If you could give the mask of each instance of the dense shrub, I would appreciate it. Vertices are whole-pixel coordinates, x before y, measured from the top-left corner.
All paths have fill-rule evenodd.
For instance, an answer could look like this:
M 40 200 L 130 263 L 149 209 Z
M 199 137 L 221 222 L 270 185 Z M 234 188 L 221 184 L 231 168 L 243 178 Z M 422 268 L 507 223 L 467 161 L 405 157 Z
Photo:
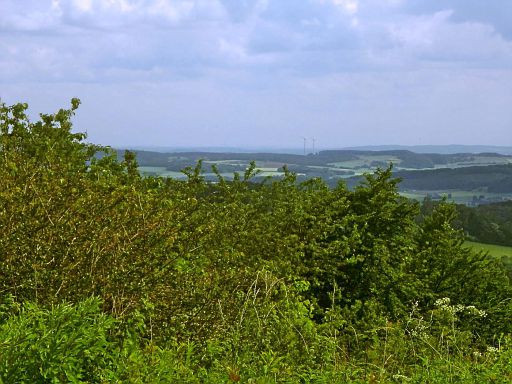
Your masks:
M 461 364 L 466 375 L 476 353 L 480 353 L 486 368 L 491 363 L 485 348 L 499 348 L 501 357 L 509 353 L 503 343 L 511 332 L 511 284 L 500 265 L 463 247 L 463 234 L 452 226 L 456 217 L 454 207 L 442 204 L 418 223 L 418 206 L 399 196 L 390 169 L 377 172 L 352 191 L 341 184 L 331 190 L 319 178 L 301 182 L 285 169 L 283 178 L 254 182 L 255 166 L 227 181 L 219 174 L 215 184 L 204 181 L 201 163 L 185 170 L 186 181 L 140 176 L 135 156 L 128 151 L 120 162 L 113 150 L 86 143 L 83 134 L 73 133 L 70 120 L 79 102 L 73 99 L 71 109 L 44 116 L 34 124 L 25 116 L 26 104 L 0 108 L 0 292 L 12 301 L 2 311 L 0 364 L 6 381 L 26 381 L 217 382 L 242 379 L 248 382 L 360 381 L 423 380 L 431 360 L 439 372 L 445 372 L 443 364 Z M 487 315 L 476 317 L 463 309 L 450 314 L 436 307 L 438 302 L 458 309 L 474 306 Z
M 13 314 L 5 319 L 6 311 L 11 309 L 4 306 L 2 315 L 4 319 L 0 325 L 0 377 L 5 383 L 24 382 L 71 382 L 88 381 L 101 382 L 109 379 L 109 372 L 114 362 L 114 354 L 113 343 L 107 339 L 115 324 L 114 319 L 100 312 L 98 299 L 87 299 L 76 306 L 62 305 L 46 309 L 27 302 Z

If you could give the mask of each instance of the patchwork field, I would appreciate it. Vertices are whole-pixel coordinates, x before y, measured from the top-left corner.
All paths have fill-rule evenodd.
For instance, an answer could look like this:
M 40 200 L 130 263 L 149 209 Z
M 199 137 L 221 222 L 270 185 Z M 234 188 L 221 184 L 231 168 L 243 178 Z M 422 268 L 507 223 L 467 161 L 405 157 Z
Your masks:
M 435 200 L 444 198 L 448 201 L 458 204 L 471 205 L 478 205 L 486 203 L 493 203 L 508 200 L 512 200 L 512 193 L 493 193 L 481 189 L 472 191 L 456 190 L 439 190 L 405 191 L 400 192 L 401 195 L 414 200 L 423 201 L 428 195 Z
M 182 179 L 187 177 L 180 171 L 188 167 L 193 167 L 201 160 L 206 180 L 215 181 L 216 176 L 211 167 L 216 167 L 219 174 L 226 179 L 232 179 L 235 172 L 243 174 L 253 160 L 259 173 L 258 177 L 282 177 L 284 165 L 298 176 L 299 181 L 311 178 L 321 178 L 330 186 L 334 188 L 343 178 L 350 189 L 363 181 L 362 175 L 375 172 L 379 168 L 384 169 L 393 163 L 393 173 L 402 179 L 399 187 L 403 196 L 420 201 L 429 195 L 434 201 L 444 197 L 451 202 L 473 206 L 498 202 L 512 199 L 512 156 L 488 153 L 475 154 L 467 153 L 452 154 L 416 153 L 406 150 L 380 151 L 329 150 L 307 155 L 276 153 L 229 153 L 207 152 L 185 152 L 167 153 L 143 151 L 136 151 L 141 173 L 150 176 L 158 176 Z
M 167 167 L 155 166 L 140 166 L 139 169 L 142 175 L 149 176 L 154 176 L 167 177 L 179 179 L 183 179 L 187 177 L 181 172 L 171 171 L 170 171 L 165 168 Z
M 355 155 L 355 159 L 330 163 L 328 165 L 338 168 L 356 170 L 358 174 L 374 170 L 378 167 L 387 167 L 391 162 L 396 170 L 409 170 L 418 169 L 418 166 L 412 167 L 403 159 L 398 156 L 382 155 L 377 153 L 373 154 Z M 487 155 L 481 154 L 480 155 L 461 157 L 451 156 L 436 164 L 435 159 L 430 169 L 457 168 L 475 166 L 497 165 L 512 164 L 512 157 L 497 155 Z

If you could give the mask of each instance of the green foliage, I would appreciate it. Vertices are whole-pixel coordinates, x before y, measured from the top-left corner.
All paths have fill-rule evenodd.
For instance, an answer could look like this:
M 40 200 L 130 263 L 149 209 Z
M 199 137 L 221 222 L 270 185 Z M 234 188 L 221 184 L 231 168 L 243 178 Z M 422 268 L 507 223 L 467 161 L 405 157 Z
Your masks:
M 481 188 L 485 188 L 487 192 L 502 193 L 507 193 L 512 191 L 512 164 L 506 162 L 505 164 L 482 166 L 471 166 L 459 168 L 445 168 L 429 170 L 415 171 L 401 171 L 397 172 L 397 176 L 403 178 L 402 188 L 413 190 L 457 190 L 472 191 Z
M 464 206 L 457 206 L 458 216 L 456 224 L 459 228 L 463 229 L 469 238 L 484 243 L 505 245 L 512 246 L 512 201 L 485 205 L 472 208 Z
M 47 309 L 41 308 L 33 304 L 25 303 L 18 313 L 10 316 L 0 324 L 0 379 L 5 383 L 41 382 L 84 382 L 93 381 L 98 382 L 108 380 L 108 371 L 112 364 L 112 343 L 107 339 L 115 324 L 114 320 L 99 311 L 99 299 L 87 299 L 76 306 L 62 305 Z
M 510 352 L 504 344 L 511 332 L 511 283 L 501 264 L 465 248 L 463 234 L 454 227 L 455 211 L 452 205 L 441 204 L 417 222 L 418 206 L 399 196 L 390 168 L 365 177 L 367 182 L 350 191 L 343 183 L 331 190 L 320 178 L 299 182 L 294 174 L 284 168 L 282 178 L 254 182 L 256 164 L 227 181 L 214 166 L 217 183 L 205 182 L 202 163 L 184 170 L 185 181 L 140 176 L 136 156 L 128 151 L 120 162 L 114 150 L 85 143 L 83 134 L 72 132 L 71 118 L 79 102 L 73 99 L 71 108 L 31 123 L 25 115 L 27 105 L 0 106 L 0 258 L 0 291 L 4 297 L 0 309 L 0 363 L 5 381 L 174 382 L 364 382 L 439 381 L 437 374 L 453 375 L 460 366 L 462 381 L 491 371 L 471 372 L 476 351 L 484 357 L 476 362 L 486 369 Z M 485 353 L 487 346 L 501 350 L 496 360 Z M 473 305 L 487 315 L 478 317 L 467 311 Z M 511 374 L 503 362 L 496 374 Z M 441 308 L 435 304 L 448 297 L 451 301 Z

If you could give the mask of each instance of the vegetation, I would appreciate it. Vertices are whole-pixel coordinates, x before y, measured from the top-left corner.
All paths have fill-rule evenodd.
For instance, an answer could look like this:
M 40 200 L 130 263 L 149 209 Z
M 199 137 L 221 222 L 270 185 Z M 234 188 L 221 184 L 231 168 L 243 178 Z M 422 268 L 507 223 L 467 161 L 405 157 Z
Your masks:
M 473 247 L 475 250 L 479 251 L 488 252 L 492 256 L 497 257 L 501 257 L 506 256 L 512 258 L 512 247 L 481 243 L 468 241 L 467 240 L 466 245 Z
M 80 102 L 73 98 L 71 108 L 30 123 L 25 113 L 27 105 L 0 106 L 0 382 L 151 382 L 215 383 L 226 382 L 266 383 L 278 382 L 347 383 L 385 382 L 460 383 L 512 381 L 512 321 L 512 286 L 502 262 L 464 247 L 464 233 L 454 227 L 456 211 L 453 205 L 441 204 L 417 221 L 420 205 L 400 196 L 390 168 L 367 176 L 364 183 L 351 190 L 342 183 L 331 189 L 320 178 L 298 183 L 295 175 L 285 169 L 283 178 L 255 182 L 256 164 L 227 181 L 216 166 L 217 183 L 205 182 L 201 162 L 185 170 L 186 180 L 141 176 L 134 153 L 126 152 L 121 162 L 113 150 L 86 143 L 84 134 L 72 132 L 71 118 Z
M 459 217 L 457 223 L 466 233 L 469 238 L 484 243 L 512 246 L 512 201 L 509 201 L 500 203 L 483 205 L 473 208 L 462 206 L 458 206 Z
M 462 230 L 468 240 L 479 243 L 507 246 L 512 246 L 512 201 L 506 201 L 504 202 L 480 205 L 475 207 L 468 207 L 464 205 L 456 205 L 457 217 L 453 223 L 454 227 Z M 434 201 L 432 198 L 428 197 L 423 200 L 421 208 L 421 216 L 427 216 L 432 214 L 436 207 L 443 203 L 440 201 Z
M 430 190 L 459 190 L 472 191 L 483 187 L 487 192 L 502 193 L 508 193 L 512 192 L 512 163 L 510 164 L 466 167 L 453 169 L 448 168 L 432 170 L 414 171 L 403 171 L 397 172 L 396 176 L 403 179 L 402 188 L 407 189 Z
M 472 249 L 477 252 L 482 252 L 500 260 L 508 271 L 509 277 L 512 278 L 512 247 L 490 244 L 474 242 L 470 241 L 466 241 L 466 245 Z

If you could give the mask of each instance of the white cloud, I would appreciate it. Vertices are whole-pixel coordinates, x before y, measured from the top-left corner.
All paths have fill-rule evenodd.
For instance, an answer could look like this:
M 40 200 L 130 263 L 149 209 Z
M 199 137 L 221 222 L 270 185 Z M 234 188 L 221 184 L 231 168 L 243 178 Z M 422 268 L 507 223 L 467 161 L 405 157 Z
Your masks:
M 310 125 L 334 142 L 340 127 L 349 127 L 384 140 L 386 136 L 399 140 L 401 132 L 413 127 L 417 130 L 407 136 L 410 141 L 419 130 L 445 136 L 430 126 L 447 128 L 448 124 L 496 126 L 495 135 L 502 133 L 512 117 L 504 106 L 510 104 L 510 85 L 512 81 L 512 48 L 510 40 L 494 24 L 497 6 L 493 3 L 494 11 L 481 17 L 465 8 L 463 0 L 446 0 L 450 7 L 432 6 L 418 0 L 136 0 L 0 0 L 0 97 L 43 101 L 60 90 L 71 97 L 86 94 L 85 103 L 91 103 L 90 113 L 108 118 L 107 100 L 114 99 L 127 106 L 118 108 L 120 114 L 127 109 L 137 111 L 137 103 L 162 97 L 155 105 L 143 104 L 145 115 L 155 116 L 150 125 L 158 127 L 161 121 L 171 121 L 192 131 L 197 124 L 202 125 L 205 135 L 210 121 L 220 127 L 229 125 L 232 136 L 249 125 L 259 132 L 285 137 L 292 131 L 279 131 L 294 126 L 306 131 Z M 117 130 L 130 123 L 130 119 L 115 115 Z M 144 140 L 134 130 L 129 137 Z M 163 127 L 151 137 L 166 134 Z M 436 113 L 446 115 L 446 121 L 436 117 Z M 105 142 L 116 139 L 112 133 Z M 487 115 L 478 117 L 481 108 Z M 416 1 L 415 11 L 408 9 Z M 343 131 L 347 138 L 352 133 Z
M 447 11 L 438 12 L 432 15 L 416 17 L 408 19 L 399 23 L 394 23 L 389 26 L 391 37 L 401 44 L 412 47 L 420 47 L 431 46 L 434 42 L 434 38 L 442 24 L 446 23 L 454 11 L 449 10 Z
M 512 64 L 512 43 L 505 40 L 489 25 L 473 22 L 452 22 L 453 10 L 439 11 L 432 15 L 418 16 L 411 17 L 399 23 L 393 23 L 388 26 L 391 39 L 397 43 L 397 48 L 401 50 L 403 58 L 414 56 L 417 60 L 436 61 L 443 62 L 447 64 L 454 63 L 460 66 L 462 60 L 466 66 L 502 66 Z
M 359 5 L 358 0 L 331 0 L 333 4 L 340 7 L 346 12 L 350 14 L 354 14 L 357 13 Z
M 92 10 L 93 4 L 92 0 L 74 0 L 73 3 L 74 5 L 79 11 L 84 12 L 89 12 Z

